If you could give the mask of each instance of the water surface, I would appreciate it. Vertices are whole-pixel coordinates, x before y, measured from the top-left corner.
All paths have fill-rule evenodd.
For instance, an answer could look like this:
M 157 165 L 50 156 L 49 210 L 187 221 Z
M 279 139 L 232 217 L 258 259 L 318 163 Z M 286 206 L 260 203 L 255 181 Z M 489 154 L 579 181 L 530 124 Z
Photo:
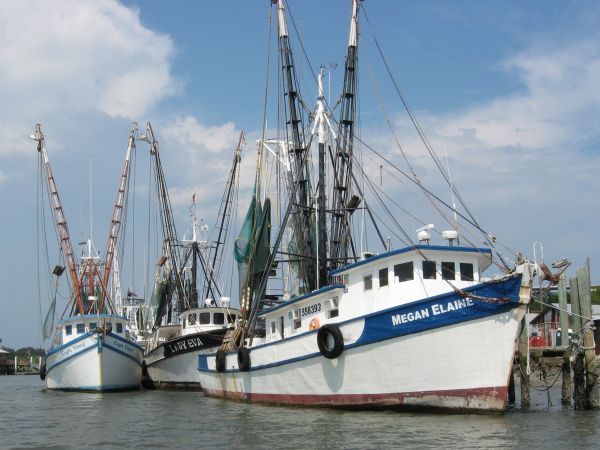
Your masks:
M 140 391 L 121 393 L 84 393 L 48 391 L 37 376 L 0 376 L 0 448 L 93 448 L 98 449 L 131 448 L 246 448 L 266 449 L 295 448 L 458 448 L 462 449 L 535 448 L 600 448 L 600 411 L 576 411 L 560 405 L 560 385 L 550 390 L 551 407 L 545 393 L 532 391 L 532 406 L 528 411 L 513 407 L 504 415 L 461 415 L 410 413 L 387 411 L 351 411 L 257 405 L 203 397 L 202 392 Z

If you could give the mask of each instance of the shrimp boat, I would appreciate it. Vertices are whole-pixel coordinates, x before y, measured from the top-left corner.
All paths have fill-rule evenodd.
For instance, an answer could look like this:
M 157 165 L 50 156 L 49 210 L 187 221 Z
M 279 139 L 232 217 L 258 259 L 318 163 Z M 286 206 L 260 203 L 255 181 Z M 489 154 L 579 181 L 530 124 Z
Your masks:
M 79 264 L 75 263 L 68 227 L 48 157 L 41 126 L 37 125 L 36 131 L 32 138 L 37 141 L 37 148 L 40 158 L 40 165 L 46 177 L 48 194 L 61 249 L 70 281 L 71 292 L 63 317 L 56 327 L 50 348 L 46 354 L 40 375 L 46 382 L 48 389 L 87 391 L 107 391 L 137 389 L 141 386 L 142 347 L 133 340 L 128 329 L 129 319 L 120 314 L 109 293 L 112 266 L 127 193 L 130 158 L 135 147 L 134 129 L 131 134 L 117 194 L 117 199 L 111 221 L 106 256 L 103 266 L 92 241 L 91 231 L 85 246 L 85 251 Z M 66 268 L 58 265 L 52 270 L 56 280 L 53 299 L 44 323 L 44 338 L 52 337 L 57 294 L 60 278 Z
M 148 388 L 189 389 L 200 389 L 197 367 L 198 353 L 217 350 L 221 345 L 225 334 L 236 322 L 239 311 L 230 307 L 229 297 L 222 295 L 223 289 L 219 282 L 223 248 L 225 247 L 231 216 L 230 209 L 236 186 L 243 134 L 235 151 L 233 161 L 218 217 L 218 235 L 214 241 L 208 242 L 208 225 L 199 226 L 196 217 L 196 201 L 194 193 L 190 210 L 192 224 L 181 240 L 176 239 L 177 235 L 173 219 L 165 178 L 159 156 L 158 143 L 155 138 L 152 126 L 148 123 L 146 137 L 151 146 L 156 174 L 157 195 L 161 213 L 163 253 L 158 262 L 154 292 L 147 310 L 147 321 L 151 331 L 146 343 L 143 365 L 143 385 Z
M 417 232 L 417 244 L 406 234 L 405 245 L 395 250 L 383 236 L 370 203 L 366 201 L 366 189 L 378 192 L 368 180 L 358 182 L 366 173 L 357 154 L 359 147 L 355 130 L 359 13 L 363 7 L 359 0 L 353 0 L 339 119 L 336 129 L 323 92 L 323 67 L 318 76 L 317 106 L 313 114 L 304 114 L 289 37 L 283 0 L 277 0 L 278 40 L 285 112 L 285 140 L 258 141 L 259 154 L 254 194 L 240 237 L 251 242 L 249 256 L 236 253 L 242 284 L 240 291 L 241 318 L 219 351 L 198 355 L 198 369 L 203 390 L 207 396 L 277 404 L 364 408 L 384 408 L 495 412 L 505 410 L 516 342 L 529 299 L 535 265 L 525 260 L 510 267 L 495 248 L 495 239 L 485 232 L 486 246 L 461 245 L 456 220 L 452 229 L 442 232 L 442 244 L 430 244 L 435 226 L 426 222 Z M 358 210 L 362 223 L 372 219 L 371 234 L 379 238 L 381 251 L 357 251 L 360 239 L 352 236 Z M 287 189 L 282 208 L 262 183 L 268 173 L 281 172 Z M 274 240 L 270 235 L 271 196 L 279 215 Z M 499 260 L 503 269 L 497 276 L 486 276 L 482 273 Z M 449 208 L 453 213 L 482 231 L 468 213 Z M 273 154 L 277 171 L 263 161 Z M 317 140 L 318 156 L 310 156 L 309 149 Z M 386 208 L 396 201 L 392 197 L 379 202 Z M 413 178 L 412 183 L 421 190 L 422 184 Z M 308 134 L 304 124 L 310 122 L 312 131 Z M 435 198 L 431 191 L 425 191 L 429 199 Z M 397 165 L 387 160 L 389 170 Z

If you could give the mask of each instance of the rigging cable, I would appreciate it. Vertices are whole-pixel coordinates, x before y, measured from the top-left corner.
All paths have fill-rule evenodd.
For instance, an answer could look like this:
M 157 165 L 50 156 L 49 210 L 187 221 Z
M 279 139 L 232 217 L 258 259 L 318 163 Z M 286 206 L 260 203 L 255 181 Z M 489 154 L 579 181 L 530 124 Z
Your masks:
M 387 72 L 398 95 L 421 139 L 440 172 L 471 219 L 472 222 L 475 223 L 477 228 L 481 230 L 481 228 L 467 206 L 462 197 L 450 180 L 428 139 L 407 102 L 404 96 L 401 92 L 393 75 L 377 39 L 375 36 L 367 14 L 363 5 L 361 3 L 361 8 L 368 24 L 371 30 L 371 34 Z M 487 233 L 483 233 L 490 246 L 495 249 L 493 242 Z M 500 254 L 496 251 L 498 257 L 506 269 L 510 269 Z

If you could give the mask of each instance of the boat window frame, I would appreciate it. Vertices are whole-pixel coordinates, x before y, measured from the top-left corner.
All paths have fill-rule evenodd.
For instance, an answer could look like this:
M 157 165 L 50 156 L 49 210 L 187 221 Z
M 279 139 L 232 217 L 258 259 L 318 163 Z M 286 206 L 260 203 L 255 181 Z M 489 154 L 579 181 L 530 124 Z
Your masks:
M 84 334 L 85 332 L 85 323 L 77 323 L 76 326 L 76 333 L 77 335 Z
M 212 323 L 211 320 L 211 313 L 209 312 L 201 312 L 199 313 L 198 322 L 196 322 L 200 325 L 208 325 Z M 208 322 L 205 321 L 206 316 L 208 316 Z
M 426 279 L 433 280 L 437 279 L 437 265 L 436 261 L 428 260 L 423 260 L 422 263 L 422 273 L 423 279 Z
M 73 329 L 72 325 L 66 325 L 65 328 L 65 335 L 67 336 L 71 336 L 73 331 Z
M 369 291 L 373 289 L 373 275 L 371 274 L 365 274 L 363 277 L 363 291 Z
M 196 325 L 197 321 L 197 318 L 196 313 L 189 313 L 187 317 L 187 322 L 189 326 L 193 326 Z
M 450 280 L 448 281 L 456 280 L 456 263 L 452 261 L 442 261 L 441 263 L 441 267 L 442 279 L 445 280 Z
M 473 263 L 464 262 L 460 262 L 459 264 L 460 276 L 461 281 L 475 281 L 474 274 L 475 276 L 475 268 Z M 464 267 L 468 267 L 469 268 L 468 273 L 470 269 L 470 277 L 464 275 Z
M 400 283 L 414 280 L 414 261 L 407 261 L 407 262 L 395 264 L 394 267 L 394 280 Z M 410 267 L 410 271 L 402 271 L 406 266 L 406 268 Z M 405 274 L 405 275 L 401 277 L 399 276 Z
M 389 269 L 390 268 L 386 267 L 385 268 L 379 269 L 378 273 L 379 287 L 384 287 L 389 285 Z M 382 281 L 383 280 L 386 282 L 382 283 Z M 385 274 L 383 277 L 381 275 Z
M 215 312 L 213 315 L 213 321 L 212 323 L 216 325 L 225 325 L 225 314 L 222 312 Z M 218 323 L 217 318 L 218 316 L 220 319 L 220 321 Z
M 121 334 L 123 333 L 123 323 L 119 322 L 117 322 L 116 325 L 116 333 Z

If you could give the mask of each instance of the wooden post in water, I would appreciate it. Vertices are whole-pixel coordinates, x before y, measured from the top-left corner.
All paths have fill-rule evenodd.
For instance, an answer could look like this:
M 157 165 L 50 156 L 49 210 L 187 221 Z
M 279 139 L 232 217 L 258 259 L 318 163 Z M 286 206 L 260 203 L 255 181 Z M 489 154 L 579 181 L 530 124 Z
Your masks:
M 515 386 L 514 373 L 514 364 L 512 369 L 511 367 L 511 369 L 509 378 L 508 393 L 508 402 L 512 404 L 514 404 L 516 400 Z
M 578 349 L 575 354 L 575 360 L 573 370 L 573 380 L 574 390 L 573 394 L 574 400 L 574 409 L 582 409 L 586 408 L 585 382 L 584 365 L 584 357 L 582 352 Z M 578 339 L 582 332 L 582 322 L 579 295 L 578 282 L 577 278 L 571 278 L 569 281 L 574 327 L 574 338 Z
M 521 333 L 519 338 L 518 351 L 519 357 L 520 379 L 521 401 L 521 408 L 530 407 L 529 377 L 527 370 L 528 368 L 527 362 L 529 353 L 527 326 L 526 314 L 521 323 Z
M 561 347 L 566 348 L 563 355 L 562 372 L 562 393 L 561 398 L 562 404 L 570 405 L 571 401 L 571 376 L 570 353 L 568 349 L 570 345 L 568 308 L 566 284 L 564 273 L 560 277 L 558 285 L 559 306 L 561 333 Z
M 597 408 L 599 405 L 597 375 L 596 370 L 595 345 L 593 332 L 592 313 L 590 283 L 589 260 L 585 266 L 576 270 L 580 304 L 581 310 L 581 314 L 585 317 L 584 321 L 585 331 L 583 335 L 583 341 L 585 360 L 585 372 L 586 387 L 585 391 L 587 408 Z

